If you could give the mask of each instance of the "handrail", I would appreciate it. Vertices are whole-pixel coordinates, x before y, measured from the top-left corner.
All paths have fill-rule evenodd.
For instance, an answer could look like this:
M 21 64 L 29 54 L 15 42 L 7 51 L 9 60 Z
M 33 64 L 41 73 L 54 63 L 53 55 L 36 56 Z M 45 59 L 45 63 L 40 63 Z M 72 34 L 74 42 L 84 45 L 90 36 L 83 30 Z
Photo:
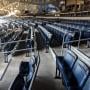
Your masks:
M 6 44 L 14 43 L 19 42 L 28 41 L 29 40 L 33 40 L 31 39 L 26 39 L 24 40 L 23 40 L 11 41 L 4 43 L 0 43 L 1 45 Z
M 34 48 L 29 48 L 17 50 L 5 51 L 1 51 L 1 53 L 6 53 L 4 54 L 10 53 L 17 52 L 21 51 L 30 50 L 36 49 L 36 47 Z
M 71 45 L 71 50 L 77 54 L 78 56 L 83 62 L 89 66 L 90 69 L 90 58 L 85 55 L 82 53 L 76 48 L 72 46 Z

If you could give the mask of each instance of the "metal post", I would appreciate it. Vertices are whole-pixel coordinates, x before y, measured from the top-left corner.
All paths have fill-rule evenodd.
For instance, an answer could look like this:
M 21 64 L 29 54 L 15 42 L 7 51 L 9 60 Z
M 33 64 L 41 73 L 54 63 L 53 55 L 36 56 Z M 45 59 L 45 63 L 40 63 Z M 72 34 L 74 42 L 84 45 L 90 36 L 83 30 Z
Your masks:
M 35 31 L 34 29 L 34 47 L 38 48 L 37 47 L 36 38 Z M 36 53 L 36 49 L 34 49 L 35 55 Z
M 87 40 L 87 48 L 89 48 L 90 46 L 90 40 Z
M 67 33 L 64 33 L 62 45 L 61 55 L 63 55 L 64 43 L 65 38 L 66 34 Z
M 49 42 L 50 41 L 46 40 L 46 53 L 50 52 L 49 51 Z
M 81 37 L 82 31 L 80 30 L 79 40 L 78 44 L 78 48 L 79 50 L 80 40 L 81 42 Z
M 5 63 L 8 63 L 8 56 L 7 51 L 5 54 L 4 52 Z

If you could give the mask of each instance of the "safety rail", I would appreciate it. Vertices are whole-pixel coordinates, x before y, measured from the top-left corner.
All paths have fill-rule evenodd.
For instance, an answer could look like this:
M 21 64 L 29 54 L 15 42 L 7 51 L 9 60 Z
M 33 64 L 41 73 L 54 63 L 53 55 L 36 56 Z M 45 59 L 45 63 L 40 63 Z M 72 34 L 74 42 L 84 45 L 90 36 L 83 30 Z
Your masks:
M 90 38 L 88 38 L 84 39 L 74 40 L 66 42 L 63 41 L 62 45 L 62 49 L 61 53 L 63 56 L 64 45 L 67 45 L 68 44 L 67 48 L 73 46 L 72 43 L 76 43 L 77 41 L 77 46 L 79 50 L 80 48 L 80 42 L 85 41 L 87 41 L 86 45 L 87 47 L 86 46 L 87 50 L 90 46 Z M 88 42 L 89 42 L 89 43 L 88 44 Z M 71 44 L 70 45 L 70 43 L 71 43 Z
M 17 31 L 12 37 L 12 38 L 7 41 L 10 42 L 15 39 L 15 38 L 18 33 Z M 8 44 L 9 43 L 5 42 L 5 46 L 4 44 L 2 48 L 3 50 Z M 2 44 L 1 43 L 1 45 L 2 45 Z

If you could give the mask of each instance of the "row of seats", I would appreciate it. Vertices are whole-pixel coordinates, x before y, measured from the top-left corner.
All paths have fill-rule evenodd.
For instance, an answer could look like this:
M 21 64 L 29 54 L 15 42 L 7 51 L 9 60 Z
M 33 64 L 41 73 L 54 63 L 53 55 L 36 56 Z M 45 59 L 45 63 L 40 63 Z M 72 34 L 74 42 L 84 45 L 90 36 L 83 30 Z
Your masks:
M 64 23 L 69 23 L 81 25 L 90 25 L 90 21 L 88 20 L 67 20 L 69 19 L 66 20 L 64 19 L 59 22 Z
M 90 30 L 87 28 L 83 26 L 72 24 L 74 25 L 70 24 L 61 23 L 57 24 L 59 23 L 55 24 L 57 23 L 53 24 L 58 27 L 62 27 L 63 29 L 67 29 L 69 31 L 75 32 L 75 36 L 78 36 L 73 39 L 78 40 L 81 33 L 81 38 L 80 36 L 81 39 L 90 38 Z
M 24 41 L 17 42 L 16 47 L 15 45 L 14 50 L 23 50 L 21 51 L 16 51 L 12 54 L 14 55 L 18 55 L 26 51 L 24 49 L 32 47 L 31 46 L 31 40 L 27 40 L 30 39 L 31 39 L 31 30 L 29 29 L 26 30 L 24 30 L 22 34 L 19 39 L 19 40 L 23 40 Z
M 78 56 L 77 54 L 72 51 L 68 49 L 67 51 L 66 49 L 64 56 L 57 56 L 56 63 L 56 76 L 58 76 L 57 74 L 58 74 L 57 72 L 59 71 L 59 75 L 60 77 L 60 73 L 61 74 L 63 85 L 65 86 L 66 90 L 90 90 L 90 84 L 89 86 L 90 82 L 90 66 L 89 66 L 84 62 L 86 61 L 81 60 Z
M 4 44 L 4 48 L 3 46 L 4 51 L 9 51 L 13 50 L 15 46 L 17 43 L 15 42 L 11 43 L 8 43 Z M 20 40 L 18 39 L 22 36 L 23 32 L 21 31 L 22 32 L 18 32 L 14 35 L 16 36 L 12 38 L 11 41 L 15 41 Z M 9 54 L 9 53 L 8 52 L 8 54 Z
M 12 31 L 10 33 L 6 35 L 1 38 L 1 42 L 4 43 L 11 39 L 11 37 L 16 33 Z
M 26 62 L 22 61 L 19 68 L 19 72 L 15 79 L 11 84 L 8 90 L 30 90 L 31 87 L 29 86 L 33 86 L 30 84 L 32 84 L 34 79 L 35 79 L 37 72 L 40 62 L 40 58 L 37 58 L 40 56 L 34 56 L 30 57 L 30 60 L 28 61 L 24 61 Z
M 38 28 L 41 33 L 45 36 L 46 40 L 50 40 L 52 36 L 53 35 L 49 32 L 47 32 L 49 31 L 45 29 L 42 25 L 38 25 Z
M 52 34 L 46 29 L 41 25 L 38 25 L 37 30 L 40 32 L 45 43 L 45 47 L 48 48 L 49 48 L 50 43 L 52 36 Z
M 60 42 L 64 42 L 63 41 L 69 44 L 72 44 L 67 42 L 74 40 L 73 39 L 75 34 L 73 33 L 75 32 L 69 32 L 65 29 L 61 28 L 58 28 L 57 26 L 49 24 L 47 24 L 46 23 L 45 28 L 47 28 L 48 31 L 52 33 L 52 34 L 58 36 L 56 37 L 60 39 Z
M 45 47 L 45 43 L 40 32 L 36 32 L 35 34 L 36 38 L 37 48 L 37 50 L 43 50 Z

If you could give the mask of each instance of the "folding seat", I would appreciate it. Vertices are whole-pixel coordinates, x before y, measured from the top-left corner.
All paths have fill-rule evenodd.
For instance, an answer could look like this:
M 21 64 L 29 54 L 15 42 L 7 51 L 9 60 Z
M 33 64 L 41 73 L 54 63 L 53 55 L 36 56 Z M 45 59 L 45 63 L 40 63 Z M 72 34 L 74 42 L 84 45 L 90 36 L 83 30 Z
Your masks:
M 19 74 L 18 74 L 13 83 L 11 87 L 10 86 L 10 90 L 24 90 L 24 88 L 25 82 L 23 77 Z
M 25 84 L 26 86 L 24 87 L 28 88 L 30 84 L 31 78 L 32 80 L 33 70 L 31 62 L 23 62 L 22 60 L 19 70 L 19 74 L 24 78 L 25 78 L 24 82 L 25 80 Z
M 77 59 L 78 58 L 76 54 L 69 50 L 67 50 L 64 55 L 64 60 L 70 68 L 71 69 L 72 69 Z
M 86 81 L 82 89 L 83 90 L 90 90 L 90 76 L 89 76 Z
M 68 49 L 64 55 L 64 57 L 62 56 L 58 56 L 56 62 L 56 69 L 57 67 L 56 71 L 57 69 L 62 73 L 63 77 L 67 80 L 64 81 L 68 81 L 69 76 L 72 76 L 70 75 L 72 72 L 71 73 L 69 72 L 73 70 L 72 69 L 77 59 L 76 53 L 75 55 L 72 51 L 69 50 Z M 56 74 L 57 76 L 57 71 Z
M 74 40 L 74 35 L 76 34 L 72 33 L 70 33 L 70 32 L 66 34 L 64 38 L 64 41 L 66 45 L 70 45 L 73 44 L 69 42 L 73 40 Z
M 62 74 L 62 78 L 65 86 L 67 88 L 65 89 L 74 90 L 89 90 L 90 89 L 89 84 L 90 81 L 89 82 L 90 79 L 90 77 L 88 81 L 87 77 L 88 78 L 89 73 L 89 69 L 87 65 L 79 59 L 75 59 L 77 60 L 74 59 L 78 57 L 74 54 L 70 52 L 69 53 L 65 52 L 67 53 L 64 55 L 64 59 L 63 57 L 59 60 L 59 64 L 58 64 L 60 69 L 62 70 L 60 70 Z M 72 58 L 71 60 L 71 56 L 72 54 Z M 86 81 L 87 80 L 87 83 Z
M 72 71 L 73 73 L 78 86 L 77 85 L 78 90 L 81 90 L 89 74 L 89 69 L 86 64 L 79 59 L 78 59 L 75 64 Z M 72 87 L 75 88 L 77 87 Z
M 34 70 L 34 68 L 32 64 L 31 63 L 30 61 L 29 64 L 29 69 L 30 69 L 29 73 L 26 78 L 26 88 L 28 89 L 31 81 L 32 79 L 33 74 Z
M 22 61 L 19 68 L 19 74 L 23 76 L 27 76 L 28 75 L 30 70 L 29 66 L 29 62 L 24 62 Z

